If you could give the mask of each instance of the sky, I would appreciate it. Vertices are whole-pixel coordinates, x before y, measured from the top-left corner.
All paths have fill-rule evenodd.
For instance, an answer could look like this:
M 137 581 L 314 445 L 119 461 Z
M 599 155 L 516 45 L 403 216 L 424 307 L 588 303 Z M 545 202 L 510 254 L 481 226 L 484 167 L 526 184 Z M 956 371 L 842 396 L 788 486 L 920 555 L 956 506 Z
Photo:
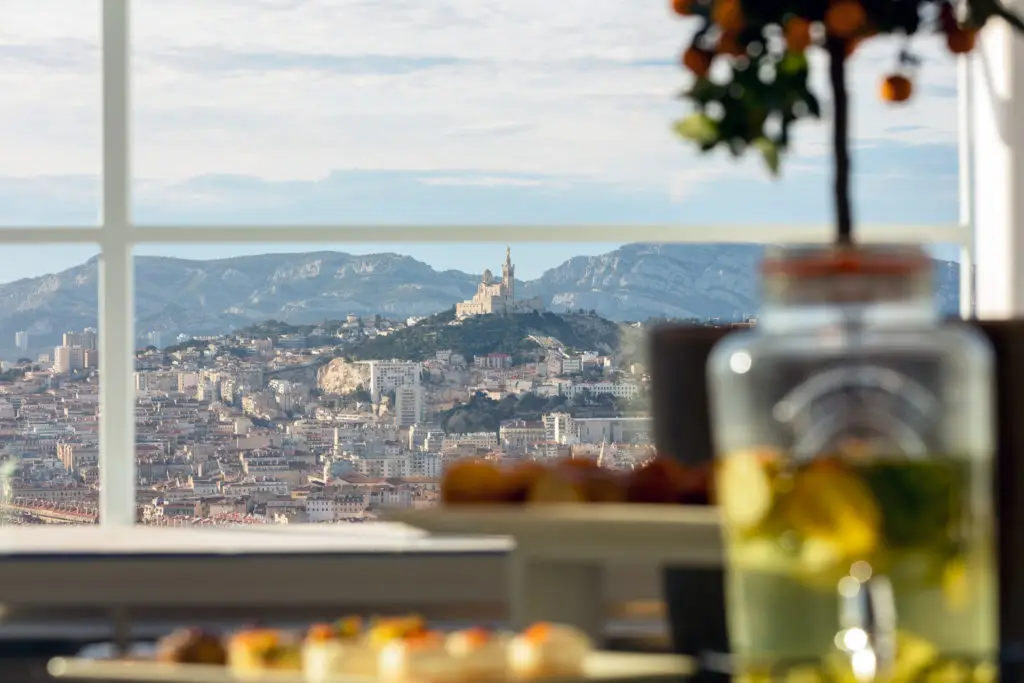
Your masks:
M 450 0 L 133 0 L 133 213 L 139 224 L 413 224 L 678 224 L 707 226 L 710 242 L 717 224 L 830 224 L 830 168 L 826 124 L 802 124 L 780 179 L 770 180 L 757 157 L 733 161 L 720 153 L 703 156 L 673 137 L 671 122 L 687 112 L 675 95 L 689 83 L 677 57 L 694 27 L 670 15 L 663 0 L 523 0 L 502 3 Z M 0 12 L 0 225 L 95 225 L 99 203 L 100 133 L 99 0 L 2 0 Z M 956 84 L 954 63 L 931 38 L 914 45 L 924 58 L 912 103 L 896 109 L 876 99 L 878 80 L 895 66 L 898 44 L 880 38 L 866 43 L 852 62 L 855 210 L 859 222 L 949 224 L 957 221 Z M 344 244 L 330 246 L 348 252 L 402 251 L 441 269 L 479 270 L 500 264 L 503 249 L 494 243 L 453 246 Z M 535 277 L 571 255 L 607 252 L 614 244 L 518 244 L 509 230 L 520 277 Z M 92 247 L 46 247 L 45 258 L 6 258 L 0 282 L 75 266 L 96 252 Z M 203 246 L 148 247 L 142 252 L 198 258 L 314 248 L 306 245 Z M 816 89 L 825 94 L 823 64 L 815 63 Z

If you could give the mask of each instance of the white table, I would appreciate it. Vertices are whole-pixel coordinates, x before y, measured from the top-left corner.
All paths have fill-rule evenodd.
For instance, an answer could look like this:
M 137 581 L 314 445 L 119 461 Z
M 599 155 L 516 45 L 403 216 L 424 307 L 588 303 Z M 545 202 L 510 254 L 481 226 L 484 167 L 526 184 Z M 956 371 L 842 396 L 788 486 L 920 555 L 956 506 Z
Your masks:
M 616 599 L 652 596 L 635 593 L 630 572 L 619 571 L 618 566 L 718 566 L 722 558 L 716 513 L 675 508 L 653 511 L 634 506 L 629 512 L 590 509 L 582 515 L 567 515 L 555 525 L 534 519 L 529 534 L 514 528 L 515 542 L 508 536 L 507 520 L 451 517 L 431 534 L 402 524 L 298 525 L 196 529 L 138 527 L 113 531 L 96 526 L 37 526 L 4 528 L 0 533 L 0 604 L 20 608 L 110 608 L 119 622 L 125 622 L 132 611 L 143 608 L 261 607 L 290 608 L 334 606 L 347 609 L 443 610 L 449 604 L 507 605 L 514 627 L 545 620 L 573 624 L 597 637 L 602 631 L 609 571 Z
M 555 621 L 574 625 L 597 637 L 602 633 L 605 618 L 604 601 L 605 574 L 612 566 L 624 564 L 643 565 L 659 568 L 667 566 L 721 567 L 723 554 L 719 516 L 716 508 L 633 505 L 577 505 L 540 508 L 495 506 L 389 512 L 389 518 L 440 534 L 465 534 L 506 535 L 515 539 L 509 570 L 509 600 L 513 626 L 519 628 L 537 621 Z

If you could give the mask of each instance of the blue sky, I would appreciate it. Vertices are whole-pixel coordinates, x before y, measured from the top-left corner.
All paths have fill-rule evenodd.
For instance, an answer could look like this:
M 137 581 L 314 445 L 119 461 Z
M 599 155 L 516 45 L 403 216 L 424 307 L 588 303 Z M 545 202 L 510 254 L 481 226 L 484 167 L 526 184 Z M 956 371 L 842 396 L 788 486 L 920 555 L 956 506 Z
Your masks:
M 527 0 L 499 4 L 460 0 L 134 0 L 135 215 L 141 223 L 269 223 L 277 225 L 321 223 L 499 224 L 674 223 L 705 226 L 712 242 L 715 225 L 803 223 L 829 225 L 827 128 L 804 125 L 780 180 L 769 180 L 756 159 L 735 162 L 718 155 L 703 158 L 673 138 L 668 126 L 684 109 L 672 96 L 687 83 L 674 60 L 691 27 L 668 16 L 663 3 L 626 0 Z M 5 94 L 0 124 L 0 225 L 87 224 L 97 220 L 99 138 L 98 3 L 93 0 L 5 0 L 0 7 L 0 86 Z M 895 63 L 896 44 L 871 42 L 853 62 L 856 215 L 863 222 L 948 224 L 957 220 L 955 73 L 953 63 L 928 41 L 918 45 L 926 60 L 918 80 L 918 97 L 908 106 L 893 110 L 875 99 L 877 79 Z M 480 269 L 501 259 L 500 248 L 485 244 L 460 246 L 338 245 L 334 248 L 356 252 L 401 250 L 440 268 Z M 606 252 L 612 244 L 523 245 L 509 234 L 521 276 L 534 277 L 573 254 Z M 8 258 L 0 280 L 36 275 L 76 264 L 93 253 L 91 248 L 49 247 L 44 258 Z M 260 246 L 147 248 L 148 253 L 209 257 L 268 251 Z

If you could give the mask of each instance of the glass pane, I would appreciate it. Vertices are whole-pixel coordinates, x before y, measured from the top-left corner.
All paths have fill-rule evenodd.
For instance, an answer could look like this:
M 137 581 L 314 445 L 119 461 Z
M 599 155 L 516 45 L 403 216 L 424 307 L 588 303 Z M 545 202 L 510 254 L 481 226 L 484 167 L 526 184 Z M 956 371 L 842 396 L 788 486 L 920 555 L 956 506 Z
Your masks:
M 0 518 L 10 524 L 96 523 L 98 509 L 98 357 L 97 280 L 98 250 L 93 246 L 4 246 L 7 267 L 0 278 Z M 11 468 L 10 500 L 2 494 L 6 466 Z
M 670 124 L 684 112 L 675 95 L 689 83 L 677 59 L 693 28 L 668 16 L 667 2 L 561 2 L 540 12 L 532 3 L 454 4 L 440 0 L 408 4 L 353 2 L 260 3 L 241 0 L 135 0 L 134 78 L 137 215 L 142 223 L 250 223 L 559 224 L 673 222 L 692 224 L 830 222 L 827 126 L 808 124 L 797 131 L 797 145 L 779 181 L 770 180 L 757 157 L 735 163 L 722 154 L 703 158 L 673 135 Z M 875 97 L 880 77 L 894 66 L 900 44 L 882 39 L 868 41 L 853 61 L 857 218 L 868 222 L 952 222 L 956 220 L 955 73 L 953 62 L 929 38 L 914 42 L 925 58 L 915 99 L 902 109 L 885 106 Z
M 605 453 L 609 466 L 626 467 L 652 448 L 645 336 L 654 323 L 685 320 L 714 326 L 749 321 L 758 311 L 757 273 L 763 246 L 739 244 L 510 244 L 442 245 L 339 245 L 332 249 L 297 245 L 286 254 L 271 246 L 153 246 L 136 254 L 140 519 L 155 526 L 370 521 L 384 507 L 433 504 L 437 482 L 447 463 L 468 453 L 493 452 L 504 458 L 551 458 L 570 453 Z M 940 303 L 955 314 L 959 289 L 956 262 L 939 267 Z
M 3 93 L 3 106 L 0 110 L 0 165 L 0 226 L 58 225 L 66 227 L 97 224 L 99 212 L 101 151 L 100 54 L 100 21 L 98 0 L 5 0 L 0 5 L 0 89 Z

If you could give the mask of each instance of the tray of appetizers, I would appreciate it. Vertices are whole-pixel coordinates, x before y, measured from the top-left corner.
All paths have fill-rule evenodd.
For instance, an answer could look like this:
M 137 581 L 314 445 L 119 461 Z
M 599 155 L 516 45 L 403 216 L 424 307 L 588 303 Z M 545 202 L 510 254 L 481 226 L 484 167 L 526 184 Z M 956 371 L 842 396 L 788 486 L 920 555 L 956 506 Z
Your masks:
M 641 560 L 720 562 L 722 551 L 718 508 L 709 504 L 710 472 L 709 467 L 687 467 L 670 458 L 657 457 L 635 470 L 607 469 L 588 459 L 568 459 L 545 463 L 528 461 L 509 467 L 487 460 L 458 461 L 447 468 L 441 484 L 442 504 L 434 508 L 381 510 L 382 519 L 404 523 L 431 533 L 513 536 L 519 546 L 547 555 L 570 554 L 574 556 L 624 555 Z
M 55 679 L 177 683 L 233 683 L 240 680 L 279 683 L 559 683 L 592 680 L 600 681 L 678 679 L 693 672 L 693 660 L 675 655 L 608 652 L 594 649 L 587 636 L 571 627 L 546 623 L 536 624 L 519 633 L 502 633 L 476 628 L 445 633 L 428 629 L 419 617 L 376 619 L 365 629 L 359 618 L 346 618 L 334 623 L 314 625 L 304 633 L 270 629 L 248 629 L 223 637 L 195 629 L 182 629 L 161 640 L 151 658 L 113 659 L 59 658 L 50 661 L 48 671 Z

